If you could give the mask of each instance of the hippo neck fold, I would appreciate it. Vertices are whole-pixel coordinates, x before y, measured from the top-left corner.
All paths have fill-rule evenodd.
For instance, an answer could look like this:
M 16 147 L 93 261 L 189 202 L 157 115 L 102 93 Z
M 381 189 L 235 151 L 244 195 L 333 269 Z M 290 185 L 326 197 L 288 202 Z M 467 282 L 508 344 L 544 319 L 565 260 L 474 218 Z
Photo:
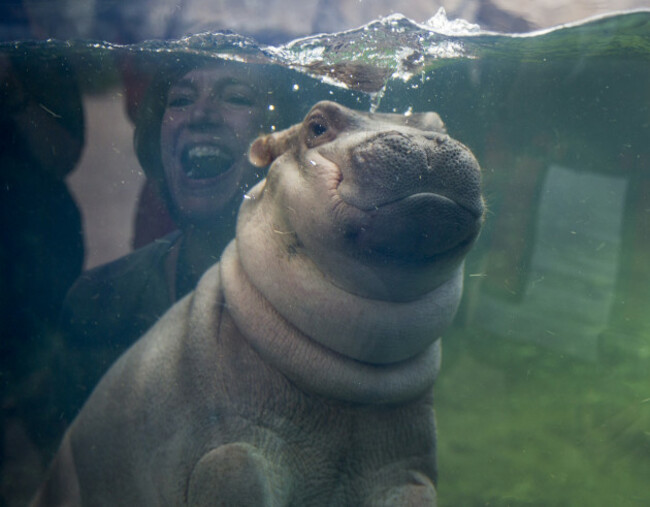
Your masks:
M 334 351 L 316 342 L 279 314 L 271 304 L 253 284 L 244 270 L 240 261 L 235 240 L 225 250 L 220 263 L 221 279 L 227 308 L 235 323 L 254 350 L 267 362 L 305 391 L 339 400 L 358 403 L 403 403 L 422 396 L 433 386 L 440 366 L 440 339 L 435 339 L 419 353 L 405 360 L 389 364 L 374 364 L 358 361 Z
M 237 254 L 243 270 L 252 284 L 272 306 L 277 313 L 311 339 L 329 349 L 349 358 L 371 364 L 392 364 L 417 356 L 433 343 L 452 322 L 462 294 L 462 263 L 443 281 L 419 298 L 404 302 L 399 302 L 368 298 L 351 293 L 335 284 L 309 257 L 305 249 L 290 250 L 285 243 L 284 235 L 278 235 L 261 219 L 255 220 L 255 213 L 243 220 L 240 210 L 240 223 L 236 240 Z

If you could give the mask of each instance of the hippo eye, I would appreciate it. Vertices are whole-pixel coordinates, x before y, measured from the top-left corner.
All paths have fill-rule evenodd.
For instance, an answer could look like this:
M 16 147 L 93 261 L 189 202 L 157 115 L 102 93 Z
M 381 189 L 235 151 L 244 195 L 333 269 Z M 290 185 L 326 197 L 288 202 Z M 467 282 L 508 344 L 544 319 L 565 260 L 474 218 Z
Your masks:
M 306 125 L 306 137 L 305 141 L 307 145 L 312 148 L 330 141 L 335 137 L 336 131 L 329 118 L 319 113 L 310 116 Z
M 314 136 L 314 137 L 318 137 L 326 133 L 328 129 L 328 126 L 322 122 L 318 121 L 313 121 L 310 125 L 310 127 L 311 131 Z

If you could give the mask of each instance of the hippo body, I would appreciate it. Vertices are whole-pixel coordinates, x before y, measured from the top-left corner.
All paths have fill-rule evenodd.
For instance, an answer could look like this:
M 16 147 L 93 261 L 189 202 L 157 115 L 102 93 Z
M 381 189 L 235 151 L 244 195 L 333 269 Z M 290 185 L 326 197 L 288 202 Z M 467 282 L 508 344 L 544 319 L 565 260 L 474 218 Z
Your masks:
M 195 291 L 179 302 L 109 370 L 69 429 L 33 505 L 146 506 L 153 505 L 314 506 L 408 506 L 436 505 L 435 433 L 432 390 L 440 359 L 440 333 L 450 323 L 461 296 L 463 258 L 478 235 L 483 213 L 478 165 L 468 149 L 447 136 L 440 120 L 433 112 L 408 117 L 355 112 L 331 102 L 317 103 L 301 124 L 257 140 L 251 148 L 251 162 L 261 166 L 272 163 L 268 176 L 249 193 L 240 210 L 236 239 L 225 249 L 221 261 L 206 272 Z

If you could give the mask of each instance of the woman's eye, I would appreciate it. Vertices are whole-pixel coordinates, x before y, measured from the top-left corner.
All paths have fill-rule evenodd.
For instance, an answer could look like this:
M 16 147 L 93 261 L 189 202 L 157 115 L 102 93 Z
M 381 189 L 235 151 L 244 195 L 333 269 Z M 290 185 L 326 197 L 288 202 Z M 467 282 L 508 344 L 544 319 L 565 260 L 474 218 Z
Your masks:
M 192 104 L 192 98 L 185 96 L 177 96 L 175 97 L 170 97 L 168 101 L 168 107 L 177 108 L 187 107 Z
M 253 100 L 247 96 L 241 95 L 235 95 L 231 96 L 225 97 L 225 101 L 230 104 L 238 106 L 245 106 L 249 107 L 253 105 Z

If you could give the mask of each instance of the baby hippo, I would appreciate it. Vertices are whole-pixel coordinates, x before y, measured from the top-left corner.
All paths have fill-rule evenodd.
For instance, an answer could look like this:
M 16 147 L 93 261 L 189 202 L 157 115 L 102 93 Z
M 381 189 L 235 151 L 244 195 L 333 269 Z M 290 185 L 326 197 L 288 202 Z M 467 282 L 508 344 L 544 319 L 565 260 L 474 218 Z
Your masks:
M 361 113 L 330 102 L 318 102 L 300 125 L 256 139 L 250 150 L 250 160 L 259 167 L 271 164 L 267 178 L 252 189 L 240 208 L 236 237 L 225 250 L 220 262 L 205 274 L 194 291 L 178 303 L 109 370 L 67 432 L 34 505 L 99 506 L 413 506 L 436 505 L 436 444 L 432 391 L 440 360 L 440 335 L 452 320 L 461 296 L 463 259 L 479 234 L 483 216 L 479 166 L 469 149 L 448 136 L 436 113 L 403 115 Z

